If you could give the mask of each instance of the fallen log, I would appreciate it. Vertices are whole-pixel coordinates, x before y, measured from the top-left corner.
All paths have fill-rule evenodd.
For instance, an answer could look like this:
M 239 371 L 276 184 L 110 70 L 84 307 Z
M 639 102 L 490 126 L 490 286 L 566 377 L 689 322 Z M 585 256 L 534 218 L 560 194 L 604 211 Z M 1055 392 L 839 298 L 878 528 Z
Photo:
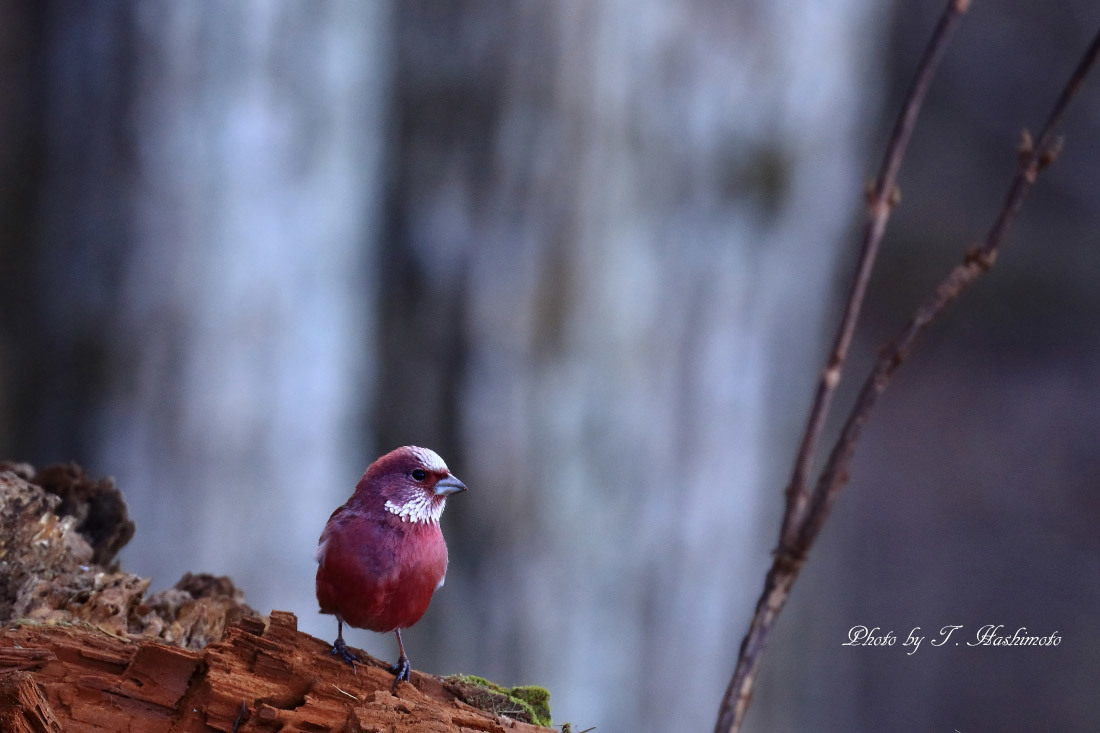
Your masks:
M 293 613 L 273 612 L 268 623 L 248 617 L 229 626 L 224 639 L 195 652 L 148 638 L 115 636 L 88 625 L 17 623 L 0 637 L 0 729 L 14 733 L 56 731 L 79 733 L 98 731 L 178 731 L 182 733 L 213 731 L 345 731 L 352 733 L 407 731 L 414 733 L 531 733 L 549 730 L 512 719 L 503 713 L 525 713 L 501 696 L 499 713 L 478 709 L 461 701 L 447 680 L 415 672 L 391 694 L 392 677 L 376 659 L 353 669 L 328 653 L 330 644 L 298 631 Z
M 502 689 L 470 683 L 471 678 L 438 678 L 417 672 L 391 693 L 392 677 L 383 663 L 357 650 L 364 663 L 353 668 L 329 654 L 329 643 L 298 631 L 295 615 L 274 610 L 267 619 L 246 606 L 229 579 L 189 574 L 174 588 L 146 597 L 149 581 L 121 572 L 112 558 L 133 532 L 119 494 L 110 482 L 93 482 L 94 491 L 69 491 L 73 513 L 57 514 L 65 499 L 35 483 L 39 474 L 23 464 L 0 464 L 0 711 L 0 729 L 6 733 L 111 731 L 180 732 L 318 731 L 444 733 L 533 733 L 552 730 L 531 723 L 549 723 L 548 700 L 539 688 Z M 88 485 L 82 471 L 73 465 L 46 475 L 69 485 Z M 80 530 L 95 516 L 93 542 Z M 107 515 L 122 525 L 114 530 L 100 520 Z

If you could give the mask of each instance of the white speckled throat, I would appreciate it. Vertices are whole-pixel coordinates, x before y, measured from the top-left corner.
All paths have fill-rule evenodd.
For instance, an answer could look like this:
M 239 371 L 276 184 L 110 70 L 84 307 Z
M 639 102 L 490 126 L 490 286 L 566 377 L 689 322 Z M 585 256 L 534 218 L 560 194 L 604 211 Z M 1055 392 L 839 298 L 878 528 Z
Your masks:
M 407 522 L 428 524 L 433 523 L 438 524 L 445 507 L 445 498 L 428 495 L 420 491 L 416 491 L 408 494 L 397 501 L 387 500 L 384 506 L 387 511 L 401 518 L 402 522 Z

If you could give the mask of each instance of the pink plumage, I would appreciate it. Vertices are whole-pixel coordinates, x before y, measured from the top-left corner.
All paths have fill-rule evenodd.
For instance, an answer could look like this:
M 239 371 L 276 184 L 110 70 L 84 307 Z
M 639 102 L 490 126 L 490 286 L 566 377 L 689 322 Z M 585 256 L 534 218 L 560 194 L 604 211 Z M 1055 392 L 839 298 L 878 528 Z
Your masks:
M 407 445 L 380 457 L 369 466 L 349 500 L 331 514 L 320 539 L 316 555 L 319 564 L 316 579 L 316 592 L 321 612 L 337 615 L 338 633 L 332 652 L 352 664 L 359 659 L 348 650 L 342 638 L 343 623 L 378 632 L 396 632 L 401 658 L 390 670 L 395 674 L 394 687 L 408 678 L 410 666 L 403 647 L 400 630 L 416 623 L 424 614 L 435 590 L 443 584 L 449 558 L 439 522 L 447 496 L 467 489 L 449 470 L 443 460 L 431 450 Z

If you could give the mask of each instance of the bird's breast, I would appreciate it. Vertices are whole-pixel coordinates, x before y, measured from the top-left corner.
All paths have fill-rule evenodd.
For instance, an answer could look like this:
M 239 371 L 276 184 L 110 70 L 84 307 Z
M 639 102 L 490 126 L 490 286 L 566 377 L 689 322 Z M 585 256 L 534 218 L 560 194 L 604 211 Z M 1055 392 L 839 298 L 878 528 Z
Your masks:
M 360 516 L 348 516 L 329 526 L 323 534 L 318 553 L 317 595 L 322 612 L 337 613 L 350 625 L 377 631 L 388 631 L 413 625 L 424 614 L 435 590 L 444 580 L 448 561 L 447 550 L 439 525 L 379 521 Z

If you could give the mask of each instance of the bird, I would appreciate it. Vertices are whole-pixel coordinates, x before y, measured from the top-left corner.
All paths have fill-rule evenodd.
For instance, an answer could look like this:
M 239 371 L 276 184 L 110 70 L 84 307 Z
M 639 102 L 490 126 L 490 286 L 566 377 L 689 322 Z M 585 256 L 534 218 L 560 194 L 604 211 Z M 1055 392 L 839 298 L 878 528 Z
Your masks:
M 392 450 L 371 463 L 358 483 L 351 497 L 331 514 L 320 537 L 315 556 L 317 561 L 316 594 L 321 614 L 335 614 L 339 629 L 331 653 L 354 667 L 361 660 L 346 647 L 342 634 L 344 624 L 377 632 L 396 632 L 400 657 L 389 670 L 394 675 L 393 692 L 402 680 L 408 680 L 411 668 L 400 632 L 421 620 L 435 591 L 444 584 L 449 556 L 439 522 L 448 496 L 468 490 L 464 483 L 452 474 L 443 460 L 435 451 L 417 446 L 405 446 Z

